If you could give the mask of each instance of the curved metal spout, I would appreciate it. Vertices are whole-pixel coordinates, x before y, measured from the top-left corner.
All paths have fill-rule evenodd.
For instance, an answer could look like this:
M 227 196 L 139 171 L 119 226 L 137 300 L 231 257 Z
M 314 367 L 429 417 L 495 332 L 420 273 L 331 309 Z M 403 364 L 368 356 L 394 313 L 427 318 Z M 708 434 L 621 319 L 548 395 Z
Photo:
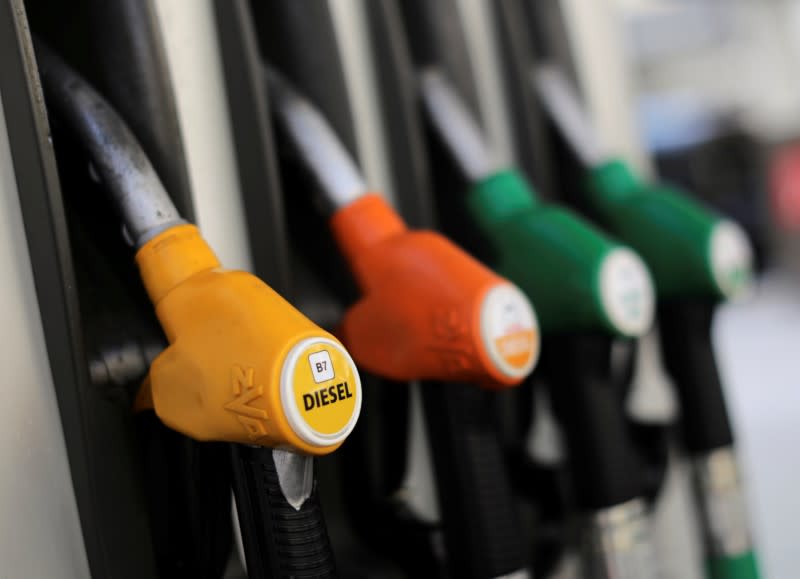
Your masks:
M 477 121 L 455 89 L 440 70 L 430 67 L 420 72 L 419 83 L 421 100 L 434 128 L 464 175 L 472 182 L 476 182 L 501 169 Z
M 364 178 L 354 160 L 323 115 L 304 97 L 296 91 L 280 73 L 269 66 L 264 66 L 264 76 L 268 88 L 270 104 L 282 128 L 288 136 L 307 169 L 312 173 L 320 187 L 326 202 L 335 210 L 345 207 L 368 191 Z

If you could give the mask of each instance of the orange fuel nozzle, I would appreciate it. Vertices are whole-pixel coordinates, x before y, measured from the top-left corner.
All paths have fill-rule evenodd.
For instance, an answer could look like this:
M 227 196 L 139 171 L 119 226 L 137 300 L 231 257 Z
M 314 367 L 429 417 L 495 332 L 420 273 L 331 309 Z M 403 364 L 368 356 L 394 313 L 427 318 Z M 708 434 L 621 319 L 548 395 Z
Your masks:
M 137 247 L 136 261 L 146 288 L 170 345 L 155 359 L 135 403 L 138 409 L 152 408 L 166 425 L 195 439 L 241 443 L 289 449 L 311 454 L 325 454 L 339 447 L 355 425 L 362 405 L 359 375 L 351 358 L 339 341 L 306 318 L 258 278 L 246 272 L 224 270 L 196 228 L 182 220 L 143 150 L 125 123 L 98 93 L 43 45 L 36 47 L 43 84 L 51 107 L 86 146 L 94 166 L 115 204 L 130 238 Z
M 348 310 L 341 325 L 339 335 L 363 368 L 395 380 L 428 380 L 477 382 L 487 387 L 497 388 L 519 384 L 532 370 L 538 357 L 539 339 L 537 320 L 527 299 L 516 286 L 490 271 L 439 234 L 429 231 L 409 231 L 394 210 L 376 194 L 367 194 L 336 212 L 330 222 L 333 233 L 363 292 L 363 297 Z
M 421 380 L 477 382 L 492 389 L 519 384 L 532 370 L 538 357 L 539 341 L 537 318 L 528 300 L 517 287 L 486 268 L 442 236 L 430 231 L 409 231 L 398 214 L 376 194 L 365 194 L 367 188 L 356 164 L 323 115 L 276 71 L 267 67 L 265 75 L 277 120 L 318 185 L 324 201 L 334 209 L 330 228 L 362 291 L 363 297 L 345 313 L 339 335 L 361 367 L 381 376 L 400 381 Z

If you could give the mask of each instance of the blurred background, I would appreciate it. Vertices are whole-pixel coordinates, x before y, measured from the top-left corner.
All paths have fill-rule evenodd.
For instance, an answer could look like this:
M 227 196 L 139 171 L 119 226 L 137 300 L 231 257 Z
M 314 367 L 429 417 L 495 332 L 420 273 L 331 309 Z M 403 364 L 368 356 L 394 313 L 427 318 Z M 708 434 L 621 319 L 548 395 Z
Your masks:
M 795 366 L 796 346 L 800 341 L 800 136 L 800 4 L 791 0 L 618 0 L 609 2 L 567 1 L 574 35 L 582 37 L 585 76 L 596 79 L 589 86 L 596 118 L 621 147 L 627 147 L 631 156 L 643 150 L 640 163 L 669 181 L 681 184 L 738 219 L 748 229 L 757 246 L 762 273 L 756 292 L 744 301 L 726 306 L 716 320 L 714 338 L 738 436 L 756 536 L 761 547 L 765 577 L 795 577 L 800 555 L 794 545 L 800 502 L 794 491 L 800 484 L 800 470 L 793 456 L 800 432 L 796 411 L 800 402 L 800 383 Z M 618 53 L 624 54 L 628 94 L 618 95 L 604 80 L 602 71 L 612 69 Z M 611 14 L 612 39 L 601 40 L 594 24 Z M 635 113 L 635 129 L 619 120 L 628 104 Z M 673 552 L 684 553 L 692 547 L 688 540 Z M 611 47 L 607 56 L 596 49 L 603 46 Z M 662 541 L 677 536 L 663 532 Z

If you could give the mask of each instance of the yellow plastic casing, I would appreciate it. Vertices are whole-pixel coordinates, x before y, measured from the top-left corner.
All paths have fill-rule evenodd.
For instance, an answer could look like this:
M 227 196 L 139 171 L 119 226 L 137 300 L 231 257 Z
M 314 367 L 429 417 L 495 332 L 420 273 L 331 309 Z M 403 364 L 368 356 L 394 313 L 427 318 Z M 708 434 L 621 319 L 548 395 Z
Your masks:
M 137 398 L 136 409 L 153 408 L 164 424 L 197 440 L 214 440 L 286 448 L 314 455 L 326 454 L 339 447 L 356 423 L 361 407 L 361 384 L 355 364 L 339 341 L 309 320 L 262 281 L 247 272 L 223 270 L 213 252 L 193 225 L 180 225 L 159 234 L 137 251 L 136 260 L 145 286 L 170 345 L 156 358 Z

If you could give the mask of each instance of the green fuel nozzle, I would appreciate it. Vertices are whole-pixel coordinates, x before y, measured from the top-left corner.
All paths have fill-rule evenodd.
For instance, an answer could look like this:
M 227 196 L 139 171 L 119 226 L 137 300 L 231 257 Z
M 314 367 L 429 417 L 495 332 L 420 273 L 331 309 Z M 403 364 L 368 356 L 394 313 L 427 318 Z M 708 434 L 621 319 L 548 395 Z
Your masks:
M 741 227 L 732 221 L 723 218 L 675 188 L 662 184 L 645 182 L 637 177 L 625 163 L 611 155 L 564 72 L 556 65 L 541 65 L 532 77 L 543 104 L 562 135 L 588 172 L 587 181 L 590 204 L 602 223 L 614 235 L 640 253 L 652 272 L 659 298 L 707 298 L 728 299 L 742 294 L 751 284 L 752 251 L 748 240 Z
M 621 401 L 612 379 L 611 356 L 616 337 L 639 337 L 649 330 L 654 317 L 655 293 L 647 267 L 634 251 L 610 238 L 566 208 L 542 202 L 524 177 L 497 158 L 463 99 L 438 69 L 430 68 L 420 75 L 422 100 L 433 128 L 460 174 L 461 179 L 469 183 L 463 206 L 471 231 L 461 229 L 461 236 L 475 236 L 475 228 L 492 249 L 492 267 L 518 285 L 536 306 L 542 332 L 554 346 L 545 357 L 544 371 L 552 408 L 561 425 L 570 458 L 571 483 L 576 507 L 586 514 L 581 532 L 587 546 L 581 557 L 586 576 L 645 577 L 652 574 L 649 514 L 642 499 L 645 486 L 641 460 L 630 434 Z M 618 540 L 619 536 L 631 537 L 623 547 Z
M 473 116 L 443 73 L 433 67 L 420 74 L 421 97 L 430 120 L 462 174 L 471 185 L 467 195 L 466 208 L 470 218 L 489 240 L 497 257 L 493 268 L 519 285 L 536 306 L 543 333 L 590 332 L 602 331 L 615 336 L 635 337 L 643 334 L 650 328 L 654 316 L 655 296 L 650 276 L 644 263 L 634 251 L 616 242 L 572 212 L 556 205 L 541 202 L 532 188 L 521 174 L 499 162 Z
M 752 276 L 752 249 L 740 225 L 720 216 L 675 188 L 639 179 L 627 165 L 609 154 L 563 71 L 556 66 L 546 64 L 535 71 L 534 82 L 544 105 L 559 130 L 588 171 L 586 179 L 589 205 L 603 225 L 642 255 L 653 274 L 659 298 L 659 330 L 664 361 L 677 389 L 681 404 L 684 445 L 693 458 L 692 470 L 696 479 L 695 491 L 705 535 L 706 569 L 708 579 L 757 579 L 759 575 L 750 537 L 743 494 L 733 450 L 733 438 L 711 341 L 711 325 L 716 301 L 738 297 L 750 287 Z
M 752 251 L 746 235 L 739 225 L 714 213 L 675 188 L 660 184 L 650 184 L 638 179 L 624 162 L 613 159 L 591 169 L 587 179 L 590 204 L 604 225 L 618 237 L 642 255 L 652 272 L 660 298 L 713 296 L 718 299 L 730 299 L 742 294 L 750 286 L 752 279 Z
M 474 184 L 467 196 L 467 211 L 491 242 L 498 257 L 496 270 L 516 282 L 537 306 L 543 332 L 557 332 L 604 329 L 614 335 L 633 337 L 642 335 L 651 327 L 654 313 L 654 292 L 647 268 L 635 252 L 609 238 L 573 213 L 556 205 L 542 203 L 523 176 L 512 169 L 493 173 Z

